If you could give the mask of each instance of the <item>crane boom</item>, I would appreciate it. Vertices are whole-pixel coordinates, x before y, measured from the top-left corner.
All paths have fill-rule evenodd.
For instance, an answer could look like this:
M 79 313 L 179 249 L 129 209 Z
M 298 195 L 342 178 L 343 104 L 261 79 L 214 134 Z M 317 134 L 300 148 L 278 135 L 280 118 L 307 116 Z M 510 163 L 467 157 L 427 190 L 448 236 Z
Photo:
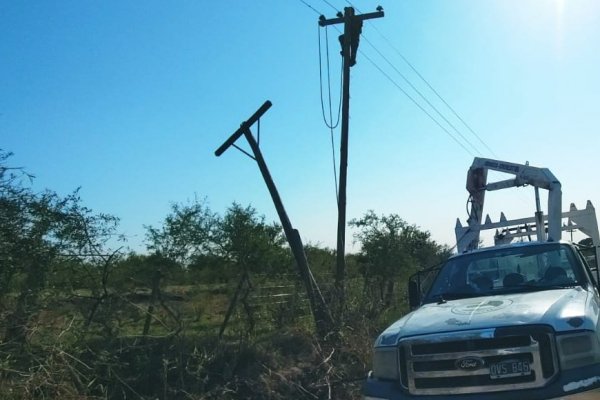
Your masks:
M 559 181 L 549 169 L 490 159 L 476 157 L 468 171 L 466 187 L 469 193 L 471 205 L 467 222 L 468 229 L 459 240 L 459 247 L 466 251 L 476 249 L 479 243 L 485 196 L 485 191 L 492 191 L 521 186 L 529 185 L 534 186 L 537 195 L 539 188 L 548 190 L 548 236 L 545 238 L 544 217 L 537 201 L 536 223 L 538 240 L 559 241 L 561 238 L 562 198 L 561 185 Z M 505 180 L 491 183 L 487 183 L 487 175 L 490 170 L 516 175 L 513 179 Z

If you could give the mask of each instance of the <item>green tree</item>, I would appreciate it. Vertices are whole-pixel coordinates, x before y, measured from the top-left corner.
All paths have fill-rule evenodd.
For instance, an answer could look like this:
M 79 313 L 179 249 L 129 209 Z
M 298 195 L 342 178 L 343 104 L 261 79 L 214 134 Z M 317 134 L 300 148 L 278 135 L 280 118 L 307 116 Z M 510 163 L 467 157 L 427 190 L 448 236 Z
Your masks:
M 96 214 L 82 205 L 77 191 L 68 196 L 62 197 L 49 190 L 39 193 L 34 192 L 28 184 L 33 177 L 22 170 L 8 165 L 11 154 L 0 150 L 0 300 L 5 300 L 8 291 L 17 297 L 8 320 L 4 339 L 23 343 L 27 334 L 29 316 L 38 309 L 39 294 L 47 285 L 49 271 L 56 275 L 60 270 L 59 265 L 72 267 L 101 265 L 105 268 L 98 274 L 97 270 L 87 272 L 97 279 L 96 283 L 105 287 L 116 252 L 106 255 L 106 245 L 115 234 L 118 221 L 115 217 L 105 214 Z
M 415 225 L 410 225 L 396 214 L 378 216 L 373 211 L 369 211 L 361 218 L 350 221 L 350 225 L 357 229 L 354 236 L 361 246 L 358 259 L 365 282 L 365 287 L 375 286 L 378 299 L 385 305 L 389 305 L 393 296 L 395 283 L 399 280 L 404 281 L 418 269 L 438 263 L 449 255 L 449 251 L 446 246 L 441 246 L 432 240 L 429 232 L 421 230 Z
M 147 245 L 148 250 L 186 266 L 190 264 L 196 258 L 212 251 L 216 226 L 218 219 L 215 213 L 211 211 L 205 203 L 196 199 L 189 204 L 179 204 L 175 203 L 171 205 L 171 211 L 164 220 L 161 227 L 145 226 Z
M 286 241 L 281 226 L 275 223 L 267 224 L 264 216 L 258 216 L 256 210 L 250 206 L 244 207 L 234 202 L 219 222 L 215 240 L 218 253 L 226 262 L 239 266 L 244 270 L 262 273 L 288 272 L 286 267 L 290 265 L 290 257 L 289 250 L 284 247 Z
M 326 277 L 330 277 L 331 273 L 336 261 L 335 251 L 329 248 L 325 248 L 315 244 L 306 244 L 304 248 L 312 273 L 316 276 Z M 350 270 L 348 274 L 350 275 Z
M 161 256 L 157 254 L 139 254 L 131 252 L 120 259 L 115 269 L 112 287 L 116 290 L 123 290 L 132 289 L 137 287 L 150 288 L 152 285 L 152 279 L 154 271 L 159 270 L 172 281 L 184 282 L 185 280 L 181 266 L 173 260 Z

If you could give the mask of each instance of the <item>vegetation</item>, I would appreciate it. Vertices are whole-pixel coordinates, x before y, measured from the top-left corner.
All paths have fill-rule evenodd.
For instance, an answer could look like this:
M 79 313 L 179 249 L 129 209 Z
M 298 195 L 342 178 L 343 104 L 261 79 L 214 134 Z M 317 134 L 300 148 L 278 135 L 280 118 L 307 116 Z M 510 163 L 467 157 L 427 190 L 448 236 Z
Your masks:
M 0 152 L 0 398 L 123 399 L 218 399 L 359 398 L 360 385 L 369 369 L 372 340 L 383 327 L 406 311 L 404 286 L 409 274 L 447 258 L 450 250 L 434 242 L 428 233 L 394 215 L 378 216 L 371 211 L 353 222 L 360 253 L 348 256 L 347 293 L 342 322 L 324 337 L 315 333 L 308 300 L 280 225 L 266 222 L 253 207 L 234 204 L 221 216 L 211 211 L 203 200 L 173 205 L 160 227 L 146 226 L 147 253 L 126 252 L 124 239 L 118 235 L 118 218 L 86 209 L 77 192 L 63 197 L 52 191 L 34 192 L 29 184 L 33 177 L 24 170 L 10 166 L 10 153 Z M 312 244 L 305 249 L 313 273 L 325 300 L 330 303 L 335 301 L 332 272 L 335 264 L 335 252 Z

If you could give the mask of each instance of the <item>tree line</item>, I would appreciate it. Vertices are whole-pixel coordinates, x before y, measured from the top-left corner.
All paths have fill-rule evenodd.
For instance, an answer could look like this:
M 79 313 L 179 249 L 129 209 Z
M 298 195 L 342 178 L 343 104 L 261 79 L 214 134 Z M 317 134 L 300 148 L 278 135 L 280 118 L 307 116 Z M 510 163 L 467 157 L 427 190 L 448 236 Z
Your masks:
M 300 317 L 305 304 L 291 253 L 279 224 L 268 221 L 252 207 L 233 203 L 222 216 L 212 211 L 204 199 L 174 204 L 159 226 L 145 226 L 146 252 L 130 252 L 125 238 L 119 234 L 118 217 L 86 208 L 77 190 L 65 196 L 51 190 L 35 191 L 30 185 L 34 178 L 28 171 L 11 165 L 11 153 L 0 151 L 0 381 L 1 398 L 290 398 L 358 397 L 358 378 L 368 371 L 371 339 L 383 326 L 406 312 L 405 285 L 408 275 L 448 258 L 450 249 L 433 241 L 429 233 L 395 215 L 378 215 L 372 210 L 351 222 L 360 251 L 348 256 L 348 291 L 343 318 L 327 338 L 315 336 L 312 325 Z M 336 302 L 332 274 L 335 264 L 335 251 L 318 245 L 307 245 L 305 249 L 312 270 L 327 302 Z M 262 309 L 249 300 L 254 292 L 268 300 Z M 243 322 L 224 324 L 229 317 Z M 275 287 L 286 291 L 271 294 Z

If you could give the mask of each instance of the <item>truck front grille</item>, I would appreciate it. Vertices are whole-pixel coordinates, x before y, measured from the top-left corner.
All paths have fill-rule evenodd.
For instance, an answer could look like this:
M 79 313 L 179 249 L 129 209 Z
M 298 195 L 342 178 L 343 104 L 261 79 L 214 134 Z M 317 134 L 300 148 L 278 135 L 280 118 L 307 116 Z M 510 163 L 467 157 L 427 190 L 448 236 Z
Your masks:
M 420 395 L 453 394 L 486 392 L 533 388 L 545 385 L 558 372 L 552 328 L 544 326 L 525 326 L 527 327 L 493 329 L 421 336 L 417 338 L 409 338 L 400 342 L 399 354 L 400 376 L 401 383 L 411 394 Z M 513 371 L 527 371 L 520 375 Z M 508 372 L 504 366 L 514 369 Z

